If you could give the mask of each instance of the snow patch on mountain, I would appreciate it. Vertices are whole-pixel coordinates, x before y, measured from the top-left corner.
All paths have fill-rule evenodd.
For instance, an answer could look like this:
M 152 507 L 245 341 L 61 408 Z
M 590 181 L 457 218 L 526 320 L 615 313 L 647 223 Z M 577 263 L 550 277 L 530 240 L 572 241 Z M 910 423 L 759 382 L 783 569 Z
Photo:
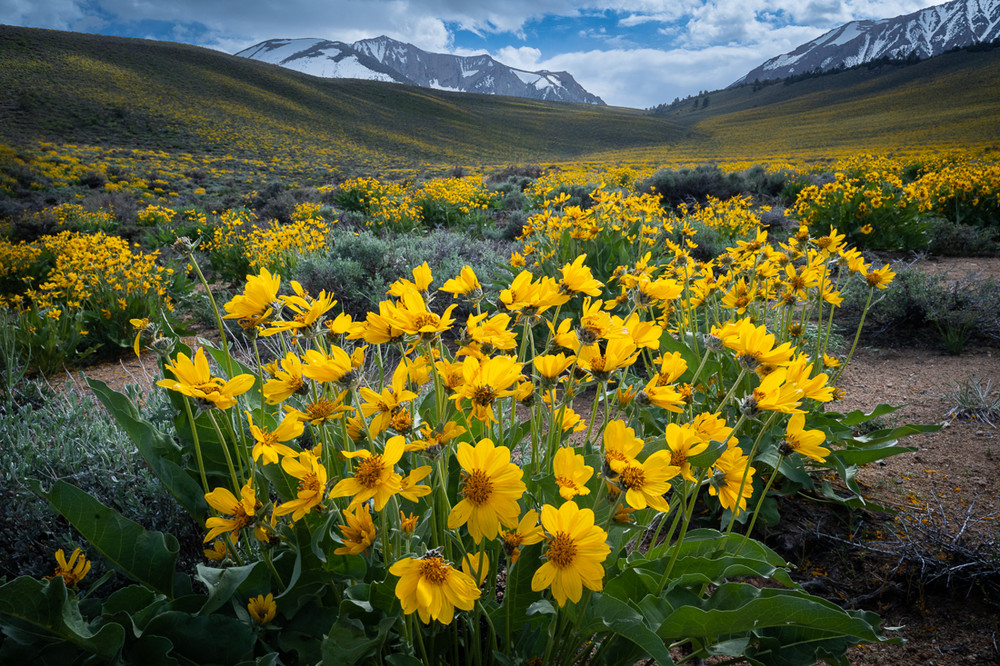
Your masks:
M 235 55 L 263 61 L 317 76 L 393 81 L 443 90 L 503 95 L 603 105 L 603 100 L 585 90 L 566 72 L 530 72 L 509 67 L 486 55 L 466 57 L 426 52 L 414 46 L 382 36 L 349 44 L 310 38 L 268 40 L 240 51 Z
M 828 71 L 842 66 L 851 67 L 882 58 L 905 59 L 913 55 L 922 58 L 935 56 L 954 48 L 991 41 L 1000 37 L 1000 0 L 953 0 L 948 3 L 923 9 L 906 15 L 872 21 L 853 21 L 832 30 L 788 53 L 777 56 L 766 61 L 733 84 L 738 85 L 761 80 L 776 79 L 817 70 Z

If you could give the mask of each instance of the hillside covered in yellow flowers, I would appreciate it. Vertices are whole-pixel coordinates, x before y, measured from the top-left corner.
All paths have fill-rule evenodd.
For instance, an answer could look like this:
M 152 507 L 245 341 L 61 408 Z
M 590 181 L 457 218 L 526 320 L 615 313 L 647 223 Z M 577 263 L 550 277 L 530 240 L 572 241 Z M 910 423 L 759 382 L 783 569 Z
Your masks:
M 247 168 L 291 175 L 370 172 L 422 164 L 481 166 L 509 163 L 581 160 L 663 163 L 679 159 L 722 160 L 823 157 L 858 150 L 985 146 L 998 140 L 1000 50 L 951 53 L 910 66 L 862 69 L 761 88 L 747 86 L 707 94 L 711 104 L 681 105 L 657 116 L 644 111 L 445 92 L 379 82 L 323 79 L 201 48 L 170 43 L 0 26 L 0 141 L 17 146 L 34 145 L 37 141 L 193 153 L 215 161 L 237 158 Z

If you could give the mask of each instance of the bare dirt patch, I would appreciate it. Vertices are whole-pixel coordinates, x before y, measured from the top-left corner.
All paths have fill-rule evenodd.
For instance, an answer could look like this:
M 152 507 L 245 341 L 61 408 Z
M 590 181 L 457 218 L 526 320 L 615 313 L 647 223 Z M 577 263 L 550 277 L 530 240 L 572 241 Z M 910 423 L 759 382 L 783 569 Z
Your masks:
M 920 448 L 866 467 L 856 477 L 872 501 L 900 512 L 896 520 L 886 514 L 868 513 L 854 516 L 846 531 L 855 543 L 842 543 L 820 565 L 843 601 L 867 596 L 862 606 L 879 612 L 894 634 L 908 641 L 902 646 L 868 646 L 852 651 L 851 664 L 983 664 L 1000 662 L 997 646 L 1000 609 L 990 597 L 996 590 L 998 565 L 992 577 L 971 582 L 964 574 L 983 569 L 990 557 L 1000 557 L 994 548 L 1000 533 L 997 498 L 1000 488 L 1000 430 L 983 422 L 954 420 L 946 416 L 953 405 L 944 396 L 958 384 L 972 377 L 1000 379 L 1000 350 L 979 348 L 955 357 L 924 349 L 881 350 L 867 349 L 858 353 L 839 383 L 847 395 L 843 408 L 872 410 L 879 402 L 902 406 L 886 419 L 894 423 L 944 424 L 939 432 L 908 437 L 902 443 Z M 963 553 L 971 553 L 973 562 L 957 562 Z M 934 574 L 940 577 L 932 584 L 927 582 Z

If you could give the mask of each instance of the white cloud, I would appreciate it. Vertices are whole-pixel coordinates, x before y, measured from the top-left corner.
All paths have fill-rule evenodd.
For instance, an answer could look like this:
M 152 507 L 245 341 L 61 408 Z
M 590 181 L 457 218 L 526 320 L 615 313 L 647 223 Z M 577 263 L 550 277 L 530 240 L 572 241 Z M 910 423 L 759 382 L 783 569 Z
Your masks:
M 21 26 L 68 30 L 85 15 L 77 0 L 47 0 L 40 2 L 33 0 L 0 0 L 0 23 Z
M 646 108 L 692 94 L 699 90 L 714 90 L 724 88 L 773 55 L 788 51 L 822 33 L 821 29 L 791 26 L 774 31 L 771 41 L 747 45 L 719 45 L 702 48 L 607 50 L 567 53 L 543 60 L 536 60 L 529 69 L 567 70 L 585 88 L 612 105 Z M 503 50 L 495 56 L 504 63 Z
M 509 66 L 530 71 L 534 71 L 542 68 L 539 64 L 542 54 L 539 49 L 531 47 L 516 47 L 508 46 L 501 49 L 492 56 L 496 59 Z

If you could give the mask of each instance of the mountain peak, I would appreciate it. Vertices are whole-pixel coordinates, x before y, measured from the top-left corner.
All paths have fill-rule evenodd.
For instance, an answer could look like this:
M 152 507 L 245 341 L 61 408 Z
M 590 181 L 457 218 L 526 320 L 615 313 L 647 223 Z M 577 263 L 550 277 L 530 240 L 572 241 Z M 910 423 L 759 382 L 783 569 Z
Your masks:
M 882 58 L 901 60 L 913 57 L 924 58 L 935 56 L 952 49 L 990 41 L 1000 37 L 1000 0 L 954 0 L 893 18 L 852 21 L 827 32 L 787 53 L 768 59 L 732 85 L 782 78 L 812 71 L 828 71 L 844 67 L 851 67 Z
M 428 52 L 413 45 L 382 35 L 348 44 L 313 38 L 267 40 L 239 52 L 234 55 L 260 60 L 317 76 L 332 78 L 357 78 L 396 82 L 451 91 L 501 95 L 539 99 L 604 105 L 603 100 L 585 90 L 568 72 L 528 71 L 506 66 L 488 55 L 460 56 Z

